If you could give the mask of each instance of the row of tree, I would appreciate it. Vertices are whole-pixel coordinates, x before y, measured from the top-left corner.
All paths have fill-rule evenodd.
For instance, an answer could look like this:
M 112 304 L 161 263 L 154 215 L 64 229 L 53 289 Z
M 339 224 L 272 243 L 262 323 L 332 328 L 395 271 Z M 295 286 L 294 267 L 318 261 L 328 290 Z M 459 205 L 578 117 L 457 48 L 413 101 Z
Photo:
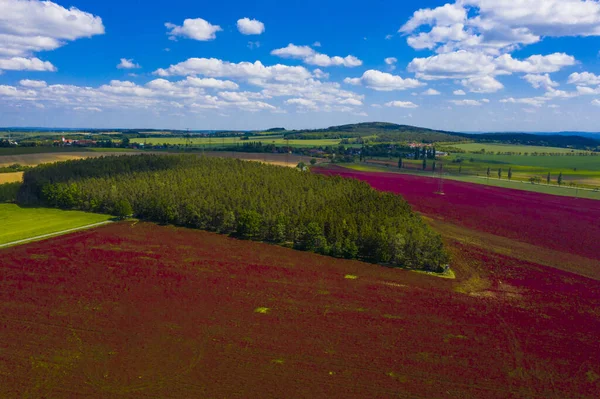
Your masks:
M 354 180 L 303 173 L 297 170 L 238 160 L 192 156 L 168 156 L 142 155 L 138 156 L 108 157 L 73 161 L 41 166 L 25 172 L 23 185 L 19 194 L 19 201 L 25 204 L 39 203 L 66 209 L 78 209 L 124 216 L 130 213 L 142 219 L 202 229 L 249 239 L 292 245 L 296 248 L 328 255 L 420 269 L 439 271 L 448 261 L 440 236 L 432 231 L 400 196 L 376 191 L 365 183 Z

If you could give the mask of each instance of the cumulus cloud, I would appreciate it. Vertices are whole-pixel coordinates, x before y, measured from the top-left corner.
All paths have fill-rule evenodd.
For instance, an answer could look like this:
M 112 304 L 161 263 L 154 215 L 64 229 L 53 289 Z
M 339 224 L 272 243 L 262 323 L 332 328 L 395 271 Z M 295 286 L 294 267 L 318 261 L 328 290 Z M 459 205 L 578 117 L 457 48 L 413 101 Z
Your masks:
M 596 99 L 592 101 L 591 104 L 596 106 L 600 106 L 600 100 Z
M 574 84 L 578 85 L 589 86 L 600 85 L 600 77 L 592 73 L 586 72 L 581 73 L 573 73 L 569 76 L 568 81 L 569 84 Z
M 154 72 L 156 75 L 164 77 L 173 76 L 188 76 L 203 75 L 209 77 L 221 77 L 251 79 L 251 78 L 292 82 L 305 80 L 312 76 L 310 72 L 305 68 L 300 66 L 289 66 L 278 64 L 271 66 L 264 66 L 259 60 L 253 63 L 247 62 L 233 63 L 213 58 L 192 58 L 164 69 L 161 68 Z
M 470 92 L 477 93 L 493 93 L 498 91 L 504 88 L 504 85 L 494 78 L 490 76 L 479 76 L 461 80 L 462 85 L 470 90 Z
M 432 9 L 427 8 L 416 11 L 410 19 L 400 28 L 400 32 L 408 35 L 407 43 L 416 49 L 433 49 L 441 53 L 463 49 L 496 54 L 512 51 L 521 46 L 539 42 L 545 37 L 584 36 L 600 36 L 600 2 L 585 0 L 528 0 L 516 2 L 512 0 L 457 0 L 456 2 Z
M 565 67 L 575 65 L 576 61 L 574 57 L 563 53 L 557 53 L 546 55 L 534 55 L 522 60 L 515 59 L 509 53 L 497 57 L 481 53 L 460 50 L 455 52 L 439 54 L 424 58 L 415 58 L 408 66 L 408 70 L 415 73 L 417 77 L 426 80 L 449 79 L 464 79 L 460 82 L 471 91 L 478 93 L 489 93 L 499 91 L 505 86 L 497 80 L 495 76 L 506 75 L 511 75 L 515 73 L 522 73 L 533 75 L 556 72 Z
M 318 107 L 316 102 L 312 100 L 301 98 L 292 98 L 294 99 L 289 99 L 285 101 L 286 104 L 299 106 L 299 107 L 311 110 L 316 110 L 320 107 Z
M 206 88 L 224 90 L 236 90 L 240 87 L 235 82 L 226 80 L 220 80 L 212 78 L 200 78 L 188 76 L 186 79 L 185 83 L 190 86 L 202 88 Z
M 480 101 L 468 99 L 464 99 L 466 100 L 450 100 L 450 102 L 458 106 L 481 106 L 482 104 Z
M 369 88 L 379 91 L 389 91 L 410 89 L 419 87 L 424 85 L 424 84 L 414 79 L 409 78 L 405 79 L 397 75 L 394 75 L 376 70 L 368 70 L 359 78 L 346 78 L 343 82 L 353 85 L 363 85 Z
M 291 43 L 287 47 L 276 49 L 271 52 L 271 54 L 284 58 L 300 59 L 305 63 L 311 65 L 315 65 L 323 67 L 334 66 L 356 67 L 362 65 L 362 61 L 355 56 L 349 55 L 345 57 L 335 56 L 331 57 L 325 54 L 319 53 L 317 52 L 309 46 L 297 46 Z
M 20 85 L 25 87 L 34 88 L 39 88 L 46 87 L 47 85 L 46 81 L 24 79 L 19 82 Z
M 262 34 L 265 30 L 265 24 L 255 19 L 250 19 L 246 17 L 238 20 L 237 23 L 237 27 L 239 32 L 245 35 L 258 35 Z
M 197 18 L 195 19 L 185 19 L 183 25 L 181 26 L 176 25 L 169 22 L 165 23 L 165 27 L 171 30 L 167 33 L 170 39 L 174 40 L 178 37 L 182 37 L 202 41 L 208 41 L 216 39 L 216 32 L 222 31 L 221 27 L 217 25 L 213 25 L 207 21 L 201 18 Z
M 104 27 L 101 18 L 72 7 L 68 9 L 50 1 L 42 1 L 0 0 L 0 54 L 0 70 L 56 71 L 56 68 L 49 62 L 45 62 L 32 56 L 37 52 L 54 50 L 64 45 L 69 41 L 85 38 L 104 33 Z
M 418 105 L 408 101 L 392 101 L 385 104 L 386 107 L 407 108 L 408 109 L 418 108 Z
M 527 74 L 522 78 L 531 84 L 533 88 L 539 89 L 540 87 L 547 90 L 559 86 L 559 84 L 551 79 L 549 74 L 540 75 L 534 74 Z
M 47 61 L 43 61 L 37 58 L 32 58 L 15 57 L 11 58 L 0 58 L 0 71 L 5 70 L 30 71 L 48 71 L 53 72 L 57 70 L 55 66 L 51 63 Z
M 431 96 L 435 96 L 440 95 L 442 94 L 438 91 L 434 89 L 430 88 L 422 93 L 424 95 Z
M 522 98 L 515 98 L 511 97 L 504 99 L 500 100 L 501 103 L 520 104 L 524 104 L 536 107 L 540 107 L 548 101 L 549 99 L 548 97 L 544 97 Z
M 0 85 L 0 97 L 5 96 L 3 97 L 24 98 L 35 98 L 37 94 L 35 91 L 22 89 L 12 86 L 4 85 Z
M 122 58 L 121 57 L 120 62 L 117 66 L 118 69 L 136 69 L 141 67 L 140 65 L 136 63 L 131 59 Z
M 462 90 L 456 90 L 452 93 L 455 95 L 460 96 L 465 96 L 466 94 L 466 92 Z

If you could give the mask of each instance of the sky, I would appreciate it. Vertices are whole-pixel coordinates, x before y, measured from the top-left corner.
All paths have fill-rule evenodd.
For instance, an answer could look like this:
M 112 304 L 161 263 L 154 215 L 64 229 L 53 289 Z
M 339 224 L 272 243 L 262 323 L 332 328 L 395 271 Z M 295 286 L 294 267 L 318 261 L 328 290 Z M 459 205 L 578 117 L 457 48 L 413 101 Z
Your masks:
M 0 127 L 139 128 L 212 130 L 223 129 L 249 130 L 282 127 L 290 129 L 316 128 L 370 121 L 382 121 L 455 131 L 600 131 L 600 0 L 457 0 L 435 1 L 274 0 L 202 2 L 192 1 L 0 0 Z

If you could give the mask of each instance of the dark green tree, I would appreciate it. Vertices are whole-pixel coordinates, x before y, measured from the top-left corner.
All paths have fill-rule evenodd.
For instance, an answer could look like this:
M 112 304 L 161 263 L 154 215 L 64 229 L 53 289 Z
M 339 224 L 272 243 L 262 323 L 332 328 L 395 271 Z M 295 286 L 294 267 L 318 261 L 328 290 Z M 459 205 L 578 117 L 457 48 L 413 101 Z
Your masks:
M 436 170 L 436 164 L 435 160 L 432 164 L 432 172 L 435 172 Z
M 402 157 L 400 157 L 398 163 L 398 168 L 401 169 L 402 169 L 403 166 L 403 162 Z
M 132 216 L 134 212 L 132 207 L 130 203 L 127 199 L 119 199 L 115 204 L 113 210 L 113 214 L 120 219 L 124 219 Z
M 512 178 L 512 168 L 509 168 L 508 173 L 508 180 L 511 180 Z
M 425 156 L 423 159 L 422 165 L 422 169 L 425 170 L 426 170 L 427 166 L 427 159 Z
M 310 164 L 313 166 L 316 165 L 317 161 L 315 158 L 313 158 L 310 160 Z M 361 155 L 361 162 L 362 160 L 362 153 Z
M 498 174 L 498 178 L 501 179 L 502 175 L 502 170 L 503 169 L 499 168 L 497 174 Z
M 491 168 L 489 167 L 488 166 L 486 174 L 488 178 L 491 176 Z
M 550 185 L 551 180 L 551 176 L 550 172 L 548 172 L 546 180 L 547 184 Z
M 563 176 L 562 172 L 560 172 L 558 177 L 557 180 L 558 185 L 561 186 L 563 182 Z

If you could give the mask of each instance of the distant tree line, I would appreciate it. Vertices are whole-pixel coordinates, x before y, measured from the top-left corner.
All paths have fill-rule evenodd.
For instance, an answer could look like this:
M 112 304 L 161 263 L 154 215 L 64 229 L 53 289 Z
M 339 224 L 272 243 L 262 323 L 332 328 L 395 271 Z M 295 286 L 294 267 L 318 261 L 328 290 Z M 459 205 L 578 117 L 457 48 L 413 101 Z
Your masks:
M 312 251 L 327 255 L 439 272 L 448 261 L 440 236 L 432 231 L 401 197 L 391 193 L 379 192 L 360 181 L 306 173 L 293 169 L 237 160 L 206 157 L 141 155 L 137 156 L 105 157 L 42 165 L 26 172 L 17 200 L 23 204 L 40 204 L 67 209 L 76 209 L 127 216 L 128 212 L 143 219 L 212 231 L 242 238 L 290 245 L 297 249 Z

